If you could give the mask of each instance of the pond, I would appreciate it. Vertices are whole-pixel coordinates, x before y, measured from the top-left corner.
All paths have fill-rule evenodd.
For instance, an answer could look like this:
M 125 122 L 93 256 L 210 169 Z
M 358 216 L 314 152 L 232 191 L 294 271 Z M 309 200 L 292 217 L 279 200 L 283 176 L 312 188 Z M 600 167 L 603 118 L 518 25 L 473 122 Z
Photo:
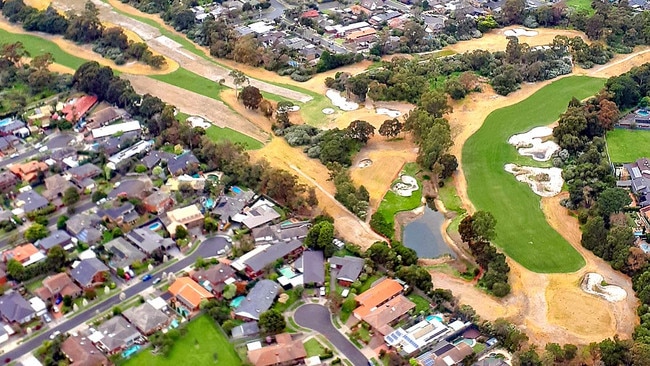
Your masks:
M 406 225 L 403 231 L 403 244 L 406 246 L 415 250 L 420 258 L 436 258 L 449 253 L 454 259 L 456 256 L 452 249 L 447 245 L 442 236 L 441 227 L 445 219 L 444 215 L 426 206 L 423 215 L 416 220 Z

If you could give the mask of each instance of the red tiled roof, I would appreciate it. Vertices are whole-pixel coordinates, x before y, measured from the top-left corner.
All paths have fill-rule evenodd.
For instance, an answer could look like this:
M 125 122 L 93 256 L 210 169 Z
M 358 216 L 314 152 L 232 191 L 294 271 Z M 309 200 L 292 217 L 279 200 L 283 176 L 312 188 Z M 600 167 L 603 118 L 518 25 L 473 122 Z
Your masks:
M 314 10 L 312 9 L 301 14 L 301 18 L 316 18 L 319 16 L 319 12 L 316 10 Z
M 65 117 L 67 121 L 79 120 L 97 101 L 97 97 L 93 96 L 85 95 L 85 96 L 78 98 L 74 103 L 65 105 L 62 111 L 66 116 Z
M 370 313 L 373 309 L 389 300 L 402 292 L 403 287 L 396 281 L 392 279 L 385 279 L 378 284 L 356 297 L 356 300 L 360 306 L 354 310 L 354 314 L 358 317 L 362 319 Z

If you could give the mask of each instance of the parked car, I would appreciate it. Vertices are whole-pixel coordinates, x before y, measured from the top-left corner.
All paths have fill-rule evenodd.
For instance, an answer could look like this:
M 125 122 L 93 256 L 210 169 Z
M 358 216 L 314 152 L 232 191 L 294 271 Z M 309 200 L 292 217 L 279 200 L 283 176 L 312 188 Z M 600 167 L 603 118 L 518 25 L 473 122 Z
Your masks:
M 143 282 L 149 281 L 152 277 L 151 274 L 147 274 L 143 276 L 142 279 Z
M 14 153 L 10 155 L 10 158 L 15 158 L 19 156 L 19 155 L 18 153 Z
M 325 287 L 320 287 L 320 296 L 325 296 L 326 294 L 326 292 Z
M 161 280 L 161 278 L 159 277 L 155 279 L 154 279 L 152 283 L 154 285 L 158 284 Z
M 50 336 L 49 338 L 52 340 L 53 340 L 58 336 L 62 333 L 61 332 L 57 330 L 58 331 L 53 332 Z
M 36 149 L 40 149 L 43 145 L 40 143 L 38 143 L 34 145 L 35 150 Z
M 52 320 L 50 316 L 46 313 L 42 316 L 44 322 L 46 323 L 50 323 Z
M 349 291 L 351 291 L 347 288 L 345 288 L 342 292 L 341 294 L 343 298 L 345 298 L 349 295 Z

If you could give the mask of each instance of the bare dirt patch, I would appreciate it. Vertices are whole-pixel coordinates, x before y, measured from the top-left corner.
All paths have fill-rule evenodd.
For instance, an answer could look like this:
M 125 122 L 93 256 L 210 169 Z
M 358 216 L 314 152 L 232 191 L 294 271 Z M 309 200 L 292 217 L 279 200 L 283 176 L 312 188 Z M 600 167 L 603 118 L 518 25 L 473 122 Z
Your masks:
M 323 123 L 323 128 L 346 128 L 353 120 L 362 120 L 370 123 L 378 130 L 383 122 L 392 118 L 383 114 L 378 114 L 376 111 L 377 108 L 384 108 L 399 111 L 401 114 L 400 119 L 403 119 L 406 114 L 415 107 L 414 105 L 402 102 L 382 102 L 374 103 L 368 102 L 364 105 L 363 103 L 358 109 L 351 111 L 342 111 L 337 108 L 336 113 L 330 116 Z
M 47 8 L 50 4 L 50 0 L 24 0 L 25 5 L 31 6 L 37 9 L 42 10 Z

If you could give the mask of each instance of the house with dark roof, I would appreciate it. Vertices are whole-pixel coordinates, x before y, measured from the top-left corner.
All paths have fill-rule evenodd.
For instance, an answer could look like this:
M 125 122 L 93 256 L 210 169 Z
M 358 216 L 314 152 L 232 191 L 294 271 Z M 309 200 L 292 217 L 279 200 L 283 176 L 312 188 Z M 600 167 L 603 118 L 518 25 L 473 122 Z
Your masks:
M 141 262 L 146 258 L 146 255 L 139 250 L 125 239 L 121 237 L 118 237 L 103 245 L 106 251 L 112 254 L 112 255 L 108 263 L 109 267 L 116 271 L 121 269 L 128 271 L 131 265 L 136 261 Z
M 74 283 L 72 278 L 66 273 L 60 273 L 48 276 L 42 281 L 42 286 L 34 291 L 35 295 L 44 301 L 52 300 L 53 301 L 59 297 L 70 296 L 71 298 L 75 298 L 81 295 L 82 289 Z
M 138 220 L 140 216 L 135 210 L 135 206 L 129 202 L 125 202 L 119 206 L 101 210 L 99 210 L 96 214 L 104 220 L 107 220 L 112 223 L 118 225 L 132 224 Z
M 445 341 L 438 344 L 431 350 L 421 355 L 416 358 L 419 363 L 424 365 L 439 366 L 459 365 L 465 358 L 473 353 L 472 348 L 467 343 L 461 342 L 455 345 Z
M 69 366 L 106 366 L 111 365 L 110 361 L 94 346 L 90 340 L 85 337 L 77 335 L 79 336 L 70 336 L 60 346 L 62 352 L 70 362 Z
M 6 171 L 2 172 L 0 172 L 0 191 L 7 191 L 12 189 L 16 186 L 18 182 L 18 178 L 13 173 Z
M 102 173 L 101 169 L 95 165 L 90 163 L 79 165 L 79 166 L 68 169 L 66 173 L 69 176 L 70 180 L 80 187 L 85 188 L 81 184 L 84 180 L 88 179 L 92 179 L 98 176 Z
M 307 286 L 311 285 L 314 286 L 322 286 L 325 281 L 325 263 L 324 256 L 322 251 L 305 251 L 293 264 L 294 268 L 303 274 L 303 283 Z
M 100 241 L 102 237 L 102 233 L 97 229 L 97 225 L 101 222 L 101 218 L 94 213 L 82 212 L 84 213 L 77 214 L 73 216 L 66 221 L 66 229 L 71 235 L 75 237 L 81 242 L 92 245 Z
M 139 331 L 121 316 L 115 316 L 99 326 L 96 333 L 100 333 L 91 335 L 91 338 L 98 339 L 95 344 L 109 354 L 113 354 L 134 344 L 137 339 L 142 337 Z
M 231 219 L 237 215 L 254 199 L 255 195 L 254 191 L 239 189 L 235 191 L 231 189 L 229 194 L 220 196 L 213 210 L 213 213 L 220 217 L 221 223 L 228 223 Z
M 270 280 L 264 279 L 257 282 L 246 297 L 234 311 L 235 316 L 241 319 L 248 320 L 259 320 L 259 316 L 266 311 L 270 309 L 279 293 L 280 288 L 279 284 Z
M 188 173 L 192 170 L 198 168 L 199 162 L 197 158 L 190 152 L 188 152 L 168 160 L 167 166 L 168 170 L 172 176 L 177 176 Z
M 248 351 L 248 360 L 255 366 L 293 365 L 302 364 L 307 356 L 307 353 L 302 340 L 293 340 L 291 335 L 287 333 L 275 335 L 276 344 L 255 349 Z
M 650 160 L 647 158 L 640 158 L 635 162 L 628 164 L 624 164 L 624 167 L 627 171 L 629 175 L 631 183 L 631 191 L 637 196 L 639 207 L 645 207 L 650 205 Z
M 19 141 L 16 136 L 10 135 L 8 136 L 4 136 L 0 137 L 0 156 L 6 156 L 16 152 L 16 147 L 15 147 L 19 142 Z
M 231 329 L 231 335 L 233 339 L 237 339 L 251 337 L 255 337 L 259 335 L 260 331 L 259 326 L 257 321 L 249 321 L 251 322 L 246 322 Z
M 63 166 L 63 161 L 69 158 L 76 160 L 77 156 L 77 150 L 71 147 L 63 147 L 65 148 L 56 149 L 50 152 L 49 153 L 49 158 L 55 161 L 59 166 Z
M 46 251 L 48 251 L 52 248 L 56 246 L 64 247 L 67 245 L 72 243 L 72 239 L 70 235 L 66 232 L 62 230 L 56 230 L 46 237 L 42 239 L 37 240 L 34 244 L 38 247 Z
M 108 195 L 108 199 L 123 198 L 131 198 L 144 199 L 153 188 L 153 184 L 148 177 L 140 177 L 136 179 L 130 179 L 122 180 L 119 185 L 115 186 Z
M 219 264 L 206 269 L 202 269 L 195 271 L 191 274 L 191 278 L 216 296 L 220 297 L 227 283 L 235 282 L 235 277 L 236 273 L 233 268 L 220 262 Z
M 144 335 L 150 335 L 163 328 L 169 324 L 170 318 L 162 310 L 157 309 L 147 302 L 146 302 L 138 306 L 129 308 L 121 314 Z
M 167 163 L 170 159 L 173 159 L 176 155 L 169 153 L 163 151 L 155 150 L 149 153 L 142 159 L 142 163 L 149 169 L 151 169 L 157 165 L 161 162 Z
M 30 190 L 19 194 L 16 196 L 15 203 L 16 207 L 22 208 L 25 213 L 33 212 L 44 208 L 48 206 L 49 202 L 48 200 L 33 190 Z
M 350 256 L 346 256 L 344 257 L 333 257 L 329 259 L 330 266 L 336 272 L 331 274 L 334 275 L 340 285 L 345 286 L 350 286 L 354 282 L 355 282 L 361 273 L 365 264 L 365 260 L 361 258 Z
M 108 155 L 112 155 L 120 151 L 123 147 L 131 144 L 137 139 L 139 139 L 140 133 L 139 131 L 130 131 L 118 136 L 112 136 L 104 139 L 100 141 L 98 150 L 103 152 Z
M 304 249 L 301 241 L 295 240 L 287 243 L 283 242 L 275 244 L 266 244 L 257 246 L 254 250 L 245 254 L 231 263 L 233 268 L 246 274 L 249 278 L 254 279 L 260 276 L 264 271 L 266 267 L 281 259 L 288 259 L 298 257 Z
M 24 128 L 25 128 L 25 123 L 19 120 L 14 119 L 13 121 L 0 125 L 0 136 L 7 136 L 16 134 L 20 134 L 20 130 Z M 29 136 L 29 134 L 26 135 Z M 22 136 L 25 137 L 27 136 Z
M 1 296 L 0 297 L 0 315 L 5 322 L 12 323 L 25 324 L 32 320 L 36 315 L 36 313 L 28 301 L 23 298 L 18 292 L 12 292 Z
M 54 201 L 55 199 L 63 197 L 65 191 L 70 188 L 79 189 L 61 174 L 56 174 L 46 178 L 44 181 L 46 189 L 42 193 L 43 197 L 50 201 Z
M 111 106 L 106 107 L 101 109 L 100 110 L 101 106 L 99 106 L 95 109 L 99 109 L 91 114 L 88 118 L 87 128 L 92 129 L 102 126 L 104 126 L 120 119 L 122 116 L 115 107 Z
M 252 229 L 252 235 L 256 242 L 257 243 L 276 243 L 282 241 L 301 240 L 305 238 L 311 226 L 310 221 L 300 221 L 298 222 L 282 223 L 274 225 L 265 225 Z
M 156 250 L 161 249 L 159 250 L 165 251 L 173 247 L 175 243 L 171 238 L 164 238 L 155 232 L 147 228 L 136 228 L 129 232 L 126 236 L 127 239 L 144 253 L 150 255 Z
M 109 268 L 97 258 L 87 258 L 89 259 L 84 259 L 75 267 L 70 272 L 71 277 L 84 289 L 92 288 L 103 283 L 108 277 Z
M 150 213 L 156 213 L 160 214 L 173 207 L 174 201 L 170 193 L 158 190 L 146 197 L 143 201 L 146 210 Z

